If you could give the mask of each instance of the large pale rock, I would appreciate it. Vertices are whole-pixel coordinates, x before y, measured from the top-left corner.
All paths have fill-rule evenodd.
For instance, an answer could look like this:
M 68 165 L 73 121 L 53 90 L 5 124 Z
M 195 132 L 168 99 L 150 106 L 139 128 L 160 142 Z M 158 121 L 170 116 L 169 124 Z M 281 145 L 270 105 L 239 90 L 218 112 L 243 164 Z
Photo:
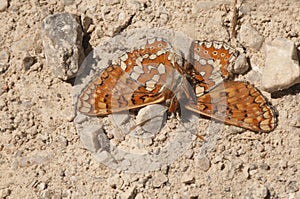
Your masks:
M 83 32 L 77 16 L 67 13 L 60 13 L 48 16 L 43 20 L 42 27 L 42 37 L 44 49 L 48 67 L 50 68 L 55 76 L 61 79 L 66 80 L 74 77 L 77 73 L 78 69 L 84 58 L 84 53 L 82 45 Z
M 300 71 L 299 62 L 297 56 L 297 52 L 295 46 L 293 42 L 289 40 L 281 38 L 277 38 L 271 42 L 266 44 L 265 52 L 266 54 L 265 69 L 264 67 L 262 78 L 262 85 L 265 90 L 271 92 L 277 91 L 283 89 L 288 88 L 293 85 L 300 82 Z

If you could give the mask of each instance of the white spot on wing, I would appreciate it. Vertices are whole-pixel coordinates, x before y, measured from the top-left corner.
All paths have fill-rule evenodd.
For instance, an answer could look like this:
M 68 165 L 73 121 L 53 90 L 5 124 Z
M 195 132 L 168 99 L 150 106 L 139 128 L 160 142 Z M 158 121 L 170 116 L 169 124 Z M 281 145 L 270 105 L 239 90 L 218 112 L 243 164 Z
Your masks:
M 196 86 L 196 90 L 195 88 L 196 92 L 196 96 L 199 97 L 204 93 L 204 88 L 200 86 Z
M 214 60 L 210 59 L 207 61 L 208 64 L 214 66 Z
M 213 42 L 213 44 L 214 48 L 219 49 L 223 48 L 222 47 L 222 42 L 218 42 L 217 41 Z
M 197 62 L 198 61 L 200 60 L 200 56 L 198 54 L 194 54 L 194 58 Z
M 135 66 L 133 69 L 134 71 L 140 74 L 143 74 L 144 72 L 143 68 L 141 67 L 143 66 Z
M 200 59 L 199 62 L 201 65 L 206 65 L 207 63 L 208 62 L 204 59 Z
M 157 55 L 155 54 L 151 54 L 149 57 L 149 59 L 153 60 L 156 59 Z
M 128 54 L 127 53 L 123 54 L 120 58 L 122 62 L 123 60 L 123 62 L 127 60 L 128 58 Z
M 151 65 L 148 65 L 148 70 L 151 71 L 151 70 L 157 68 Z
M 126 63 L 122 61 L 121 61 L 120 65 L 122 70 L 125 71 L 127 67 Z
M 130 75 L 131 78 L 137 81 L 137 80 L 140 76 L 140 74 L 133 71 Z
M 165 53 L 166 52 L 163 48 L 161 51 L 160 49 L 157 53 L 157 56 L 161 56 L 160 55 Z
M 142 66 L 143 57 L 138 57 L 136 60 L 136 64 L 139 66 Z
M 153 81 L 158 82 L 159 78 L 160 80 L 160 75 L 157 75 L 157 74 L 153 76 L 152 80 L 155 80 Z
M 153 44 L 155 41 L 154 37 L 153 39 L 149 39 L 148 42 L 148 44 Z
M 157 68 L 157 69 L 159 73 L 159 74 L 163 74 L 167 71 L 165 69 L 165 65 L 161 63 L 160 63 L 158 67 Z
M 155 88 L 156 82 L 151 80 L 149 81 L 147 81 L 146 84 L 146 89 L 149 91 L 151 91 Z
M 210 48 L 212 46 L 212 42 L 205 42 L 205 46 L 208 48 Z
M 85 93 L 83 93 L 83 94 L 80 98 L 83 100 L 88 100 L 89 99 L 89 95 Z
M 143 57 L 143 59 L 145 59 L 149 57 L 149 54 L 144 54 Z

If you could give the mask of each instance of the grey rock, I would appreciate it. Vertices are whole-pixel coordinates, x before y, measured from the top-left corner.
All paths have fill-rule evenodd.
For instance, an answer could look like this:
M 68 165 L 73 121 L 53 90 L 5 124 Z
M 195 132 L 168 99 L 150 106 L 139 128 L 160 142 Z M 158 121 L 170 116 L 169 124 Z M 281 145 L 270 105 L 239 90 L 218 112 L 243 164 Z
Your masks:
M 22 63 L 24 68 L 26 71 L 30 69 L 31 66 L 35 63 L 36 63 L 36 58 L 31 56 L 27 56 L 23 58 L 23 63 Z
M 298 62 L 297 52 L 295 46 L 293 42 L 289 40 L 281 38 L 277 38 L 271 42 L 266 44 L 266 48 L 265 50 L 266 56 L 265 67 L 263 71 L 262 80 L 262 84 L 263 88 L 267 91 L 272 92 L 287 88 L 291 86 L 300 82 L 300 68 Z
M 137 124 L 141 124 L 143 130 L 144 130 L 153 134 L 155 134 L 159 132 L 162 127 L 162 126 L 166 119 L 166 113 L 167 107 L 157 104 L 152 104 L 154 105 L 145 106 L 147 107 L 141 109 L 138 114 L 136 118 L 136 120 Z
M 5 107 L 7 106 L 6 101 L 2 98 L 0 98 L 0 110 L 1 110 Z
M 233 72 L 236 74 L 243 74 L 247 72 L 249 68 L 249 64 L 248 64 L 246 55 L 243 53 L 241 54 L 237 57 L 237 58 L 233 67 Z
M 99 140 L 99 136 L 104 135 L 104 132 L 101 126 L 97 125 L 90 125 L 80 131 L 81 133 L 80 138 L 82 142 L 88 150 L 95 153 L 96 152 L 102 147 L 100 142 Z M 103 137 L 102 140 L 103 142 Z
M 83 32 L 77 16 L 67 13 L 60 13 L 48 16 L 43 20 L 42 27 L 42 37 L 44 49 L 48 67 L 50 68 L 55 76 L 63 80 L 69 79 L 75 76 L 78 70 L 78 69 L 84 58 L 84 51 L 82 45 Z
M 264 40 L 263 36 L 262 36 L 254 29 L 249 21 L 245 22 L 247 23 L 242 24 L 239 34 L 239 39 L 241 42 L 243 44 L 248 47 L 249 47 L 258 51 L 261 47 Z

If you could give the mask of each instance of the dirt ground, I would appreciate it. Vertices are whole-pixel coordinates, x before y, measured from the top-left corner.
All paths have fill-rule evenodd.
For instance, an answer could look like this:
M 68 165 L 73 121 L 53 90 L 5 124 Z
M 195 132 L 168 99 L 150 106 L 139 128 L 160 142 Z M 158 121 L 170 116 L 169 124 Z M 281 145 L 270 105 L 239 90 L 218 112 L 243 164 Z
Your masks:
M 0 5 L 1 38 L 0 55 L 1 59 L 0 70 L 0 183 L 0 198 L 180 198 L 300 198 L 300 102 L 299 85 L 274 95 L 264 92 L 265 96 L 270 100 L 279 113 L 278 127 L 270 133 L 256 133 L 227 125 L 222 132 L 218 132 L 221 136 L 207 153 L 205 157 L 199 158 L 198 154 L 203 145 L 201 140 L 195 138 L 188 150 L 170 165 L 162 165 L 158 170 L 139 173 L 130 173 L 101 164 L 83 145 L 74 125 L 73 87 L 71 83 L 57 79 L 47 67 L 41 37 L 41 23 L 46 16 L 60 12 L 68 12 L 80 16 L 90 36 L 89 44 L 94 48 L 120 32 L 145 27 L 160 27 L 181 32 L 193 39 L 231 41 L 232 46 L 239 46 L 241 39 L 247 43 L 242 45 L 253 69 L 240 78 L 248 80 L 259 88 L 265 59 L 264 44 L 276 38 L 285 38 L 292 41 L 299 47 L 300 43 L 300 1 L 264 0 L 238 2 L 237 33 L 235 37 L 231 32 L 233 9 L 233 1 L 159 0 L 154 1 L 142 0 L 107 0 L 103 1 L 61 0 L 39 1 L 35 0 L 25 1 L 9 0 L 7 7 L 4 0 Z M 241 26 L 248 21 L 264 40 L 262 47 L 251 47 L 249 38 L 239 34 Z M 208 120 L 201 121 L 197 127 L 199 133 L 205 132 Z M 24 60 L 30 57 L 34 63 L 27 68 Z M 89 23 L 84 20 L 89 18 L 93 21 Z

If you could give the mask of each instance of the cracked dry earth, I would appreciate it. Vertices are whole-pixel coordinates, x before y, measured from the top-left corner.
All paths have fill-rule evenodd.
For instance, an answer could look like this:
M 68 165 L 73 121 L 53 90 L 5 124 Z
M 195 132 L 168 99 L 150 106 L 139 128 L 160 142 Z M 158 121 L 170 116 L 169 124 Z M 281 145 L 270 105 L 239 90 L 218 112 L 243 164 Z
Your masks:
M 131 173 L 109 167 L 99 162 L 83 144 L 74 125 L 75 114 L 73 104 L 73 84 L 69 81 L 63 81 L 56 77 L 47 65 L 41 35 L 43 19 L 52 13 L 67 12 L 79 16 L 90 48 L 94 48 L 121 32 L 146 27 L 150 28 L 157 27 L 178 31 L 193 39 L 226 41 L 245 53 L 252 68 L 242 75 L 238 79 L 249 81 L 263 91 L 261 79 L 271 74 L 264 72 L 266 56 L 265 49 L 266 44 L 277 38 L 283 38 L 292 42 L 299 50 L 300 40 L 300 2 L 296 0 L 285 1 L 277 0 L 237 1 L 238 8 L 236 28 L 236 37 L 232 37 L 231 30 L 233 15 L 233 1 L 178 1 L 116 0 L 94 1 L 70 0 L 30 1 L 2 0 L 0 4 L 0 42 L 0 169 L 0 198 L 7 198 L 193 198 L 300 198 L 300 103 L 299 84 L 289 86 L 285 89 L 272 92 L 262 92 L 279 112 L 278 127 L 270 133 L 257 133 L 226 125 L 218 134 L 218 138 L 204 156 L 199 156 L 203 150 L 203 140 L 193 139 L 191 145 L 174 162 L 162 165 L 156 170 L 137 173 Z M 209 120 L 201 119 L 194 125 L 199 134 L 204 135 L 208 128 Z M 177 125 L 175 121 L 167 120 L 167 127 L 172 130 Z M 164 145 L 164 137 L 155 139 L 155 147 L 160 144 Z M 163 131 L 166 138 L 174 136 L 171 132 Z

